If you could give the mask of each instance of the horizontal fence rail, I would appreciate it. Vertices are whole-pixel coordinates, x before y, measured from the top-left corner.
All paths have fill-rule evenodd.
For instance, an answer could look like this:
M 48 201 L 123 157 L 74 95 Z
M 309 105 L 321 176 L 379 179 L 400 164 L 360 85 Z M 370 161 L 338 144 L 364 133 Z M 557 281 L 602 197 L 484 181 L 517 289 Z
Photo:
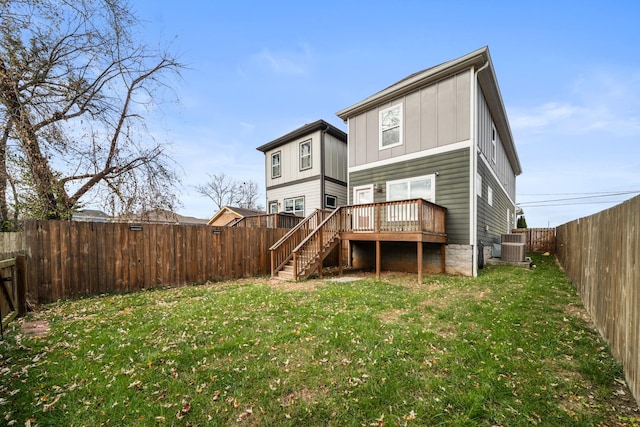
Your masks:
M 270 274 L 269 247 L 286 233 L 286 229 L 213 227 L 200 225 L 138 224 L 53 221 L 26 221 L 24 229 L 27 264 L 27 299 L 31 302 L 45 303 L 61 299 L 115 292 L 126 292 L 157 287 L 185 285 L 213 280 L 227 279 Z
M 640 196 L 599 213 L 564 224 L 557 228 L 557 257 L 581 297 L 585 307 L 602 335 L 610 344 L 613 354 L 622 364 L 627 382 L 636 399 L 640 404 Z

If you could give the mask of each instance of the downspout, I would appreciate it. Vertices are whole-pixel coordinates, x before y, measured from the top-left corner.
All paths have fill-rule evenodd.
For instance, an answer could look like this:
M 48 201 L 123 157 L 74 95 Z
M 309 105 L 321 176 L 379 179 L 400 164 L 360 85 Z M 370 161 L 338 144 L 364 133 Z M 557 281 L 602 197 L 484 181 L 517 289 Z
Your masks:
M 321 170 L 320 174 L 321 180 L 320 187 L 321 199 L 321 203 L 320 207 L 324 210 L 325 206 L 325 133 L 330 129 L 328 124 L 325 129 L 321 133 L 320 147 L 321 153 L 320 151 L 321 160 L 320 158 L 321 164 L 320 163 Z
M 473 142 L 470 155 L 471 159 L 471 192 L 472 197 L 471 206 L 472 225 L 471 230 L 472 258 L 472 273 L 473 277 L 477 277 L 478 265 L 478 217 L 478 199 L 476 191 L 477 185 L 476 180 L 478 169 L 479 134 L 478 113 L 478 91 L 479 87 L 478 82 L 478 74 L 489 66 L 489 61 L 487 60 L 484 65 L 475 71 L 474 78 L 473 102 L 472 111 L 474 112 L 472 116 L 473 122 Z

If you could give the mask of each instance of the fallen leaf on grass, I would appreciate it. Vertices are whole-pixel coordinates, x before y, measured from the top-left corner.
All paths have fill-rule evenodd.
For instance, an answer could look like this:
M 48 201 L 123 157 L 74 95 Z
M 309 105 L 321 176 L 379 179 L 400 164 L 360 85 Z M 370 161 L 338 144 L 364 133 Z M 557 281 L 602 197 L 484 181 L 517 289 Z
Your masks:
M 248 408 L 242 413 L 238 416 L 237 421 L 242 421 L 249 417 L 249 416 L 253 414 L 252 408 Z
M 176 418 L 180 420 L 184 418 L 184 417 L 191 409 L 191 405 L 188 401 L 184 401 L 183 400 L 181 409 L 177 412 L 176 417 Z
M 142 385 L 142 381 L 138 380 L 133 382 L 127 387 L 127 389 L 136 388 L 140 388 Z

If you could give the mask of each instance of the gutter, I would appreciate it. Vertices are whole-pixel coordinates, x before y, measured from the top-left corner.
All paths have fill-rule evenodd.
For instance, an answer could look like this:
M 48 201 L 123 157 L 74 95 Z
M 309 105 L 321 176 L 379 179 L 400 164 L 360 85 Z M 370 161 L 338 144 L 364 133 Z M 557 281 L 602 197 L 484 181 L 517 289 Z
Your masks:
M 320 190 L 321 196 L 320 205 L 321 209 L 325 209 L 325 148 L 325 135 L 329 128 L 329 124 L 321 131 L 320 150 L 320 165 L 321 169 L 320 174 Z
M 478 131 L 479 127 L 478 122 L 478 91 L 479 85 L 478 78 L 478 74 L 489 66 L 488 59 L 479 69 L 474 72 L 473 105 L 471 110 L 474 111 L 473 118 L 473 143 L 471 149 L 470 157 L 471 165 L 471 189 L 470 193 L 472 198 L 471 203 L 471 216 L 472 214 L 471 229 L 472 263 L 472 273 L 473 277 L 477 277 L 478 265 L 478 217 L 478 199 L 476 191 L 477 184 L 476 180 L 478 168 L 478 153 L 479 149 L 478 145 Z

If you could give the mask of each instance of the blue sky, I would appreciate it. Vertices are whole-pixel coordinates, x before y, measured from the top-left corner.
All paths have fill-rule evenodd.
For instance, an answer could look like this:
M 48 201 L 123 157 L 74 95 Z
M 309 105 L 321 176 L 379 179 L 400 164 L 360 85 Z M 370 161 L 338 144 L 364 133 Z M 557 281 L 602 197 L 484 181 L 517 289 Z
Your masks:
M 639 1 L 538 1 L 534 2 L 420 1 L 216 1 L 132 0 L 132 7 L 143 22 L 143 35 L 149 44 L 169 44 L 187 66 L 174 89 L 181 103 L 162 106 L 163 120 L 149 125 L 157 136 L 172 142 L 173 157 L 184 172 L 180 214 L 208 218 L 216 212 L 213 202 L 195 193 L 193 186 L 207 182 L 207 174 L 222 172 L 238 180 L 252 179 L 260 185 L 264 205 L 264 157 L 255 148 L 305 124 L 321 118 L 346 131 L 336 112 L 417 71 L 463 55 L 484 46 L 489 47 L 523 170 L 517 181 L 517 202 L 523 206 L 529 227 L 555 226 L 602 210 L 640 193 L 640 31 L 636 28 L 640 10 Z M 601 193 L 623 193 L 605 198 Z

